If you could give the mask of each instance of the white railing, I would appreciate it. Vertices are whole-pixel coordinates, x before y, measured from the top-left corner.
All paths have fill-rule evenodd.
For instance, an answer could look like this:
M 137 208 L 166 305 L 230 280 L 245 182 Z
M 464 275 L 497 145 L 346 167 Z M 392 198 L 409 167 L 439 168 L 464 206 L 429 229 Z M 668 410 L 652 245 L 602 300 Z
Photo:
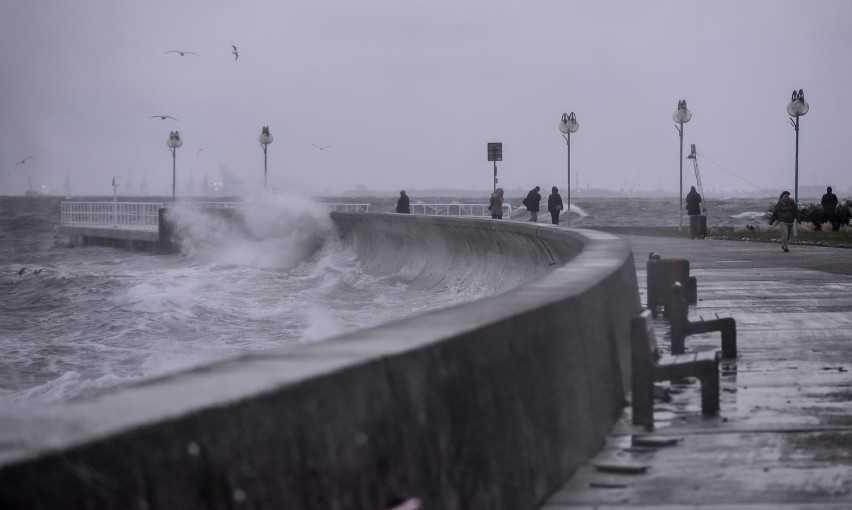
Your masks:
M 163 203 L 121 202 L 61 202 L 61 224 L 71 226 L 106 226 L 119 227 L 123 229 L 158 230 L 159 226 L 158 217 L 158 210 L 163 207 Z
M 455 203 L 435 204 L 413 203 L 409 205 L 412 213 L 426 215 L 467 216 L 485 216 L 490 217 L 492 213 L 488 210 L 489 204 L 467 204 Z M 508 213 L 503 216 L 511 216 L 512 210 L 510 205 L 504 203 L 503 208 Z
M 152 230 L 159 230 L 158 210 L 166 205 L 161 203 L 125 202 L 61 202 L 61 224 L 71 226 L 107 226 L 125 229 Z M 178 207 L 187 207 L 197 210 L 228 209 L 238 209 L 244 207 L 244 202 L 191 202 L 187 201 L 178 203 Z M 364 213 L 368 212 L 371 204 L 365 203 L 319 203 L 328 211 L 359 212 Z
M 356 212 L 368 213 L 371 204 L 365 203 L 319 203 L 320 206 L 324 207 L 327 211 L 352 212 Z

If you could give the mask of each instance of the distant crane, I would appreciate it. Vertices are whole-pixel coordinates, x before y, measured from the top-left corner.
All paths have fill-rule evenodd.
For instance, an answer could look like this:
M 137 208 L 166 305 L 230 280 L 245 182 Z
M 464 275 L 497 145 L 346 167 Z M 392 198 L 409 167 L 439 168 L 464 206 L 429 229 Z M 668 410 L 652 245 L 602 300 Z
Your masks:
M 697 161 L 697 157 L 696 148 L 695 144 L 691 144 L 691 153 L 687 157 L 687 159 L 691 159 L 693 163 L 696 179 L 698 191 L 700 193 L 702 200 L 700 203 L 701 210 L 703 215 L 707 216 L 706 202 L 706 198 L 704 193 L 700 175 L 699 168 Z

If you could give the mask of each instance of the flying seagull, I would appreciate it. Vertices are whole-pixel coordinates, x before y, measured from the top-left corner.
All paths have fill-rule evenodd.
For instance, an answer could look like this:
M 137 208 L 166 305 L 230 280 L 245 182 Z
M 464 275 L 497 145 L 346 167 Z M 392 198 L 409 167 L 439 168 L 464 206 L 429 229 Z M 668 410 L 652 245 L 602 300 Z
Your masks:
M 332 147 L 330 146 L 319 146 L 315 144 L 312 143 L 312 146 L 316 148 L 321 151 L 325 149 Z
M 35 159 L 35 158 L 31 156 L 28 156 L 18 162 L 17 161 L 15 167 L 17 170 L 17 166 L 23 164 L 29 159 Z
M 200 56 L 200 55 L 194 52 L 190 51 L 170 50 L 163 53 L 179 53 L 181 57 L 185 56 L 186 54 L 197 55 L 195 56 Z
M 171 116 L 165 115 L 156 115 L 152 116 L 149 116 L 149 118 L 159 118 L 163 120 L 167 119 L 172 119 L 177 121 L 180 119 L 177 119 Z
M 233 45 L 231 45 L 233 49 L 232 53 L 235 57 L 235 61 L 238 59 L 239 55 L 238 50 L 236 46 L 232 44 Z
M 203 147 L 199 149 L 198 150 L 196 153 L 196 157 L 199 154 L 201 154 L 199 153 L 205 149 Z

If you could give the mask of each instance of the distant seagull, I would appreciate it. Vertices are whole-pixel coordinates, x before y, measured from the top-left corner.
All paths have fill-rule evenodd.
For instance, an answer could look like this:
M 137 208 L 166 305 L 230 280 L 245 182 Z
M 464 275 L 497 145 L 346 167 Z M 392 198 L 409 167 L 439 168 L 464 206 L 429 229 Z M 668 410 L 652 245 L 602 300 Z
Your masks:
M 312 143 L 312 146 L 316 148 L 321 151 L 328 148 L 331 148 L 331 146 L 319 146 L 315 144 Z
M 238 50 L 236 46 L 232 44 L 233 45 L 231 45 L 233 49 L 232 53 L 235 57 L 235 61 L 238 59 L 239 55 Z
M 25 164 L 25 162 L 29 159 L 35 159 L 35 158 L 31 156 L 28 156 L 18 162 L 16 162 L 15 168 L 16 170 L 18 165 Z
M 28 267 L 27 265 L 19 270 L 17 274 L 19 275 L 19 276 L 24 274 L 24 273 Z
M 196 157 L 199 153 L 200 155 L 200 152 L 204 150 L 204 148 L 200 148 L 196 153 Z
M 151 118 L 159 118 L 163 120 L 168 119 L 172 119 L 177 121 L 180 119 L 177 119 L 171 116 L 165 115 L 156 115 L 148 117 Z
M 181 57 L 185 56 L 186 54 L 197 55 L 195 56 L 200 56 L 200 55 L 194 52 L 190 51 L 188 51 L 170 50 L 163 53 L 179 53 Z

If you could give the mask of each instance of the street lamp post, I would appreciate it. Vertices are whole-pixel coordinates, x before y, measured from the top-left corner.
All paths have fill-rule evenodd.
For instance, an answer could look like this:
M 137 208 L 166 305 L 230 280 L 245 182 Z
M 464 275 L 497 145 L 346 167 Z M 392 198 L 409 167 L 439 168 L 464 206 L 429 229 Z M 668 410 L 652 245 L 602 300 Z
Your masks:
M 270 133 L 268 126 L 264 126 L 260 135 L 258 139 L 262 147 L 264 156 L 264 188 L 266 191 L 267 185 L 267 146 L 273 142 L 273 137 Z
M 182 145 L 182 141 L 177 130 L 172 132 L 170 132 L 170 136 L 167 142 L 168 147 L 170 148 L 173 156 L 173 184 L 172 188 L 173 194 L 173 201 L 175 201 L 176 170 L 176 149 Z
M 683 227 L 683 142 L 683 124 L 689 122 L 692 117 L 692 113 L 687 109 L 686 100 L 679 100 L 677 109 L 673 115 L 673 120 L 678 124 L 675 128 L 679 131 L 680 147 L 679 170 L 680 174 L 679 193 L 679 231 L 681 231 Z
M 798 171 L 799 149 L 799 118 L 809 112 L 809 104 L 805 101 L 803 90 L 799 89 L 798 91 L 794 90 L 792 94 L 792 98 L 790 102 L 787 106 L 787 112 L 795 131 L 795 164 L 794 187 L 794 201 L 799 208 L 798 195 Z M 798 221 L 794 219 L 794 224 L 793 235 L 798 236 Z
M 566 141 L 567 151 L 567 203 L 566 214 L 567 224 L 570 228 L 571 220 L 570 211 L 571 201 L 570 166 L 570 135 L 579 129 L 579 125 L 576 119 L 575 112 L 569 113 L 563 113 L 559 126 L 561 132 L 563 137 Z

